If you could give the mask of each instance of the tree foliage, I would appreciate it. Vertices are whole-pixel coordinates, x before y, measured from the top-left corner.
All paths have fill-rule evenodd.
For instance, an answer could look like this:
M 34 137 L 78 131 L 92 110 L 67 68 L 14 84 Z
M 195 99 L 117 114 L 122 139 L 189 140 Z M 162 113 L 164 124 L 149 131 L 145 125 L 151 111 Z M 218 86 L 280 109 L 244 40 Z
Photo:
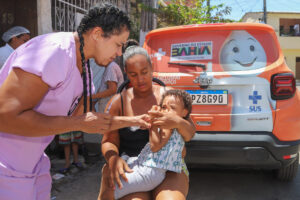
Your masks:
M 158 27 L 162 27 L 179 25 L 196 24 L 214 23 L 223 22 L 233 22 L 233 20 L 228 19 L 224 18 L 231 12 L 231 7 L 226 6 L 223 4 L 215 5 L 207 7 L 207 0 L 173 0 L 168 4 L 163 6 L 162 4 L 157 8 L 150 8 L 142 4 L 142 9 L 146 9 L 152 12 L 155 12 L 158 18 Z

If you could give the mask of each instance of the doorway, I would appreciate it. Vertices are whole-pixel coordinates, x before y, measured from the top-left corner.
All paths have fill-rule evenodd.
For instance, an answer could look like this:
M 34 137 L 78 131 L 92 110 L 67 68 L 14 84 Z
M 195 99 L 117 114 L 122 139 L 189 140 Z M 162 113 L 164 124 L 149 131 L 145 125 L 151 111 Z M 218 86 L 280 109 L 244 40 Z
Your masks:
M 4 0 L 0 0 L 0 39 L 2 36 L 2 34 L 10 28 L 14 26 L 23 26 L 28 29 L 31 33 L 31 37 L 35 37 L 38 33 L 37 24 L 37 0 L 8 0 L 10 1 Z M 4 46 L 4 40 L 3 42 L 1 38 L 0 41 L 0 46 Z

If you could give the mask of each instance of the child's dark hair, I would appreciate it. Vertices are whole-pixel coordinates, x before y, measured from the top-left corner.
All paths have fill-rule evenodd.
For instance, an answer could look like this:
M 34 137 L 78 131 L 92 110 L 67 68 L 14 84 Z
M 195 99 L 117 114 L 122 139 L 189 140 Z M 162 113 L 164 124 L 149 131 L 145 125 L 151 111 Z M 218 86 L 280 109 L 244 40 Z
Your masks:
M 139 42 L 137 40 L 133 39 L 128 39 L 124 45 L 122 50 L 123 54 L 127 48 L 131 46 L 139 46 Z
M 173 97 L 182 99 L 183 105 L 184 103 L 184 108 L 187 109 L 188 113 L 187 114 L 184 118 L 187 119 L 189 116 L 192 110 L 192 99 L 190 95 L 190 94 L 183 90 L 175 89 L 171 89 L 173 90 L 167 90 L 163 95 L 161 100 L 160 105 L 162 108 L 162 104 L 165 98 L 165 97 L 170 96 L 175 96 Z
M 130 21 L 127 15 L 122 11 L 116 7 L 110 4 L 104 3 L 106 4 L 100 4 L 90 9 L 88 13 L 84 16 L 79 25 L 77 29 L 80 41 L 80 50 L 83 73 L 82 74 L 83 78 L 83 82 L 84 92 L 83 91 L 84 99 L 84 112 L 88 111 L 87 110 L 87 93 L 86 72 L 85 63 L 86 65 L 85 56 L 83 51 L 84 43 L 84 39 L 82 35 L 89 30 L 95 27 L 100 27 L 103 31 L 103 37 L 109 37 L 112 35 L 117 35 L 121 33 L 124 29 L 130 31 L 131 26 L 130 25 Z M 87 61 L 88 74 L 89 78 L 89 82 L 90 104 L 90 111 L 92 110 L 91 79 L 91 74 L 90 70 L 89 61 Z

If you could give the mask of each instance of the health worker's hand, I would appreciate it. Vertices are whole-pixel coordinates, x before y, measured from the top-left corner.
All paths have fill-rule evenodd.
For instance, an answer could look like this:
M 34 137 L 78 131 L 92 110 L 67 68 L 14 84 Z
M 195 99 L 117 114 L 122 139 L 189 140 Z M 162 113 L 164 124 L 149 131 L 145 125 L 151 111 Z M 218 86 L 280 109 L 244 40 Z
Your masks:
M 90 112 L 88 112 L 79 117 L 81 118 L 83 122 L 81 126 L 82 127 L 81 130 L 82 131 L 86 133 L 104 133 L 108 131 L 110 131 L 111 124 L 112 122 L 112 116 L 108 114 L 102 113 Z

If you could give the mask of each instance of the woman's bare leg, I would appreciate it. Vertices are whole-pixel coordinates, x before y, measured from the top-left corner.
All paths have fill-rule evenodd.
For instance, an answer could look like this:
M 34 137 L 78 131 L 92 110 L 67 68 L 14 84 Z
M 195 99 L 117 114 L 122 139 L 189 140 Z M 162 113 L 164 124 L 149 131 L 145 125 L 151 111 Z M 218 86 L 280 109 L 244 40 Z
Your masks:
M 73 158 L 73 162 L 76 163 L 80 162 L 79 161 L 78 156 L 78 144 L 74 142 L 75 143 L 72 143 Z
M 70 157 L 71 147 L 70 146 L 72 145 L 67 144 L 69 145 L 64 145 L 64 149 L 65 159 L 65 163 L 64 168 L 69 168 L 70 166 Z
M 181 173 L 181 174 L 173 172 L 168 171 L 166 174 L 166 177 L 162 183 L 153 191 L 153 195 L 155 200 L 185 200 L 188 193 L 189 187 L 189 182 L 188 178 L 184 172 Z
M 108 180 L 109 176 L 109 169 L 107 164 L 104 164 L 102 171 L 101 183 L 100 190 L 98 198 L 98 200 L 110 200 L 114 199 L 114 191 L 111 187 L 110 189 Z M 141 192 L 139 193 L 135 193 L 124 196 L 126 197 L 121 198 L 121 200 L 151 200 L 151 193 L 149 192 Z
M 119 200 L 149 200 L 153 199 L 151 197 L 151 193 L 149 192 L 137 192 L 139 193 L 135 193 L 129 194 Z
M 103 169 L 102 167 L 102 172 L 101 181 L 100 190 L 98 198 L 98 200 L 113 200 L 114 198 L 114 191 L 113 189 L 109 187 L 109 169 L 107 164 L 104 164 Z

